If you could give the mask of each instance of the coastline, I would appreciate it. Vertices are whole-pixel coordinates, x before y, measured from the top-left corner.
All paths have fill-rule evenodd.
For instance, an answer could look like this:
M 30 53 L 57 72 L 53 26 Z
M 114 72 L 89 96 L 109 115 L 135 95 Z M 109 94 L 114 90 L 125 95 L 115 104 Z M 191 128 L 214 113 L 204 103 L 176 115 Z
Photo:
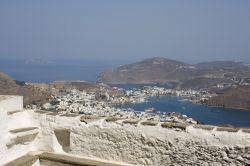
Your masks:
M 220 108 L 233 109 L 245 111 L 250 111 L 250 108 L 238 107 L 231 107 L 223 106 L 212 104 L 207 104 L 206 102 L 200 101 L 197 102 L 197 101 L 187 98 L 183 97 L 183 99 L 194 103 L 197 104 L 199 104 L 211 107 Z M 167 84 L 163 84 L 153 83 L 127 83 L 129 84 L 125 83 L 114 83 L 110 84 L 107 84 L 113 87 L 117 86 L 115 85 L 123 86 L 127 86 L 128 84 L 128 86 L 132 85 L 130 86 L 137 85 L 141 87 L 139 88 L 143 87 L 148 86 L 165 87 L 167 86 L 171 87 Z M 179 91 L 186 91 L 186 89 L 179 89 L 177 90 Z M 172 94 L 170 95 L 177 96 L 179 95 Z M 178 89 L 172 89 L 172 90 L 176 90 Z
M 218 108 L 232 109 L 242 111 L 249 111 L 250 113 L 250 108 L 245 108 L 235 107 L 231 107 L 219 106 L 206 104 L 202 104 L 209 107 Z

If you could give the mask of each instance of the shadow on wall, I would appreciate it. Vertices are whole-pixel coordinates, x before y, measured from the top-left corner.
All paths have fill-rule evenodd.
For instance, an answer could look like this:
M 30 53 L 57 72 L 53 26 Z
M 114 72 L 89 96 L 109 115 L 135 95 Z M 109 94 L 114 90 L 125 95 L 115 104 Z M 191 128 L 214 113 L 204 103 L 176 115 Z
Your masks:
M 70 130 L 68 129 L 55 129 L 54 132 L 57 139 L 59 143 L 62 147 L 65 152 L 69 152 L 70 150 Z

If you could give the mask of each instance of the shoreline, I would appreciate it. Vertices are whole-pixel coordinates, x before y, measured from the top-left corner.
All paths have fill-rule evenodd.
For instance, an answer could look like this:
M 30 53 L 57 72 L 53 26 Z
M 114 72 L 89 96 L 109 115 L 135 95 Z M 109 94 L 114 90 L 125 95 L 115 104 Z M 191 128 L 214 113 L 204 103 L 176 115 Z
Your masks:
M 191 102 L 195 104 L 200 104 L 206 106 L 218 108 L 234 109 L 236 110 L 243 111 L 250 111 L 250 108 L 234 107 L 218 106 L 216 105 L 203 103 L 200 101 L 196 102 L 198 101 L 191 100 L 187 98 L 183 97 L 183 99 L 184 99 Z M 155 87 L 153 86 L 160 87 L 166 85 L 166 86 L 169 84 L 165 84 L 149 83 L 127 83 L 129 84 L 125 83 L 111 83 L 113 84 L 108 84 L 109 86 L 114 87 L 116 86 L 114 85 L 138 85 L 142 86 L 141 88 L 148 86 L 150 86 Z M 172 89 L 171 88 L 169 89 L 176 91 L 174 90 L 179 91 L 188 91 L 185 89 L 178 89 L 180 90 Z M 179 96 L 174 94 L 173 94 L 170 96 Z M 137 87 L 136 89 L 138 89 Z M 180 97 L 182 97 L 181 95 Z M 161 86 L 158 86 L 159 85 Z
M 221 108 L 225 109 L 223 108 L 227 109 L 231 109 L 241 111 L 248 112 L 249 111 L 250 113 L 250 109 L 245 108 L 241 108 L 237 107 L 236 108 L 232 107 L 218 106 L 206 104 L 201 104 L 209 107 L 217 108 Z
M 205 120 L 204 117 L 191 116 L 197 114 L 197 110 L 193 113 L 191 112 L 186 112 L 180 109 L 179 110 L 175 109 L 168 112 L 164 112 L 156 109 L 157 113 L 146 113 L 142 110 L 136 110 L 133 106 L 129 107 L 119 107 L 119 105 L 128 104 L 134 104 L 145 103 L 149 101 L 150 97 L 158 96 L 170 96 L 177 97 L 181 99 L 185 99 L 195 105 L 200 105 L 213 108 L 218 108 L 204 104 L 198 100 L 204 100 L 213 95 L 204 91 L 186 90 L 188 91 L 181 90 L 177 90 L 161 88 L 155 86 L 153 87 L 149 86 L 141 88 L 130 90 L 126 90 L 119 88 L 108 88 L 104 86 L 97 92 L 88 92 L 75 90 L 67 92 L 65 96 L 57 96 L 52 100 L 50 102 L 43 105 L 43 110 L 51 110 L 57 112 L 64 112 L 70 114 L 94 115 L 97 116 L 109 116 L 118 118 L 122 117 L 139 118 L 149 120 L 147 119 L 152 119 L 160 121 L 174 121 L 184 123 L 198 123 L 215 125 L 216 124 L 230 124 L 234 126 L 250 126 L 250 125 L 241 124 L 233 123 L 232 117 L 227 120 L 230 122 L 217 122 L 212 119 Z M 115 91 L 121 92 L 117 94 L 111 94 Z M 188 117 L 186 114 L 188 113 Z

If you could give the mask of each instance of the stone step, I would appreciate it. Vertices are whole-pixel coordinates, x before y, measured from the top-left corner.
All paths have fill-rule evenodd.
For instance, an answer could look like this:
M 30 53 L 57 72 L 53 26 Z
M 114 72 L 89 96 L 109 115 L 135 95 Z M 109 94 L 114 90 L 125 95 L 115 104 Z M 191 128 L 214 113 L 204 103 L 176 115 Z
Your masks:
M 39 156 L 33 155 L 28 153 L 28 154 L 21 156 L 20 157 L 13 160 L 9 162 L 4 164 L 4 166 L 33 166 L 34 163 L 38 160 L 39 160 Z
M 64 166 L 73 165 L 78 166 L 82 165 L 80 166 L 133 166 L 130 164 L 124 163 L 112 161 L 98 159 L 94 159 L 86 157 L 79 156 L 70 154 L 62 154 L 50 152 L 45 152 L 41 154 L 40 153 L 39 158 L 41 162 L 41 165 L 58 165 L 60 164 Z
M 65 153 L 65 154 L 58 153 L 52 152 L 35 151 L 31 151 L 26 154 L 4 164 L 4 166 L 31 166 L 37 161 L 39 161 L 39 164 L 43 165 L 52 166 L 134 166 L 134 165 L 121 162 L 112 161 L 108 160 L 104 160 L 95 158 L 92 158 L 70 154 Z
M 10 140 L 6 145 L 9 149 L 15 145 L 22 144 L 26 144 L 33 141 L 37 136 L 38 135 L 38 131 L 36 132 L 29 133 L 27 134 L 19 135 L 11 139 Z
M 20 128 L 9 130 L 10 133 L 18 133 L 25 132 L 38 129 L 38 127 L 27 127 L 23 128 Z
M 7 115 L 10 115 L 8 116 L 21 112 L 25 111 L 23 110 L 13 110 L 15 111 L 11 111 L 7 112 Z

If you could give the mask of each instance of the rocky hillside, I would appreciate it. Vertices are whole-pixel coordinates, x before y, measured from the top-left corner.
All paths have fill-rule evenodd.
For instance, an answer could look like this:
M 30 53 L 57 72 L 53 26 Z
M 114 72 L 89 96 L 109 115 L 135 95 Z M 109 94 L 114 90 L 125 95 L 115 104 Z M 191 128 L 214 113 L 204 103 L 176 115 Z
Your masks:
M 25 105 L 34 103 L 38 103 L 43 102 L 51 97 L 52 94 L 53 93 L 46 89 L 41 89 L 34 86 L 25 84 L 25 82 L 21 81 L 14 80 L 14 79 L 2 72 L 0 72 L 0 95 L 19 95 L 24 96 L 24 103 Z
M 168 59 L 156 57 L 156 58 L 147 59 L 140 62 L 135 63 L 118 67 L 102 73 L 97 81 L 114 84 L 139 83 L 174 83 L 177 87 L 184 88 L 195 88 L 218 87 L 216 86 L 223 87 L 230 86 L 234 84 L 246 84 L 250 83 L 249 79 L 250 77 L 250 67 L 241 63 L 237 62 L 227 61 L 220 61 L 201 63 L 192 65 Z
M 185 68 L 190 69 L 190 66 L 186 64 L 179 62 L 163 58 L 154 58 L 150 59 L 147 59 L 143 61 L 137 63 L 121 66 L 105 72 L 100 75 L 99 81 L 109 83 L 150 83 L 163 82 L 175 80 L 175 78 L 170 74 L 174 71 L 179 68 Z M 167 73 L 169 75 L 169 79 L 166 78 Z
M 52 98 L 52 96 L 59 95 L 64 95 L 66 91 L 68 91 L 72 89 L 77 89 L 81 91 L 83 90 L 88 91 L 96 91 L 100 89 L 101 88 L 97 85 L 86 81 L 57 81 L 46 84 L 30 83 L 26 83 L 22 81 L 19 81 L 15 80 L 9 76 L 2 72 L 0 72 L 0 95 L 19 95 L 24 96 L 24 105 L 31 104 L 42 104 L 46 102 Z
M 250 110 L 250 86 L 238 86 L 240 87 L 233 88 L 233 87 L 226 90 L 221 94 L 220 94 L 209 99 L 209 100 L 207 103 L 208 105 L 219 106 L 230 108 L 239 108 L 246 109 Z

